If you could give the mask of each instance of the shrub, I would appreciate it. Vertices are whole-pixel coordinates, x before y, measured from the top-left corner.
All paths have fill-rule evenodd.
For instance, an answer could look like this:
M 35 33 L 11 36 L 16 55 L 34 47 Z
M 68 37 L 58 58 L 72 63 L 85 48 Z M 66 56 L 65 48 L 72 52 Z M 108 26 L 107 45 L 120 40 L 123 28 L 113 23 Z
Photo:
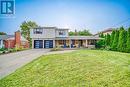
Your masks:
M 56 48 L 52 48 L 51 51 L 59 51 L 63 50 L 59 47 L 54 47 Z

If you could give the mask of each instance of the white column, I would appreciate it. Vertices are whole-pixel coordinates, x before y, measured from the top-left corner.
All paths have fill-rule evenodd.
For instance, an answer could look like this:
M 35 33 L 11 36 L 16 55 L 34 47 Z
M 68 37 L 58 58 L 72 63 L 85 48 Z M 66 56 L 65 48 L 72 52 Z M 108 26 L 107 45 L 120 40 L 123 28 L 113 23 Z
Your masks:
M 86 39 L 86 45 L 84 46 L 88 47 L 88 41 Z
M 70 45 L 70 49 L 71 48 L 72 40 L 71 42 L 71 38 L 69 41 Z

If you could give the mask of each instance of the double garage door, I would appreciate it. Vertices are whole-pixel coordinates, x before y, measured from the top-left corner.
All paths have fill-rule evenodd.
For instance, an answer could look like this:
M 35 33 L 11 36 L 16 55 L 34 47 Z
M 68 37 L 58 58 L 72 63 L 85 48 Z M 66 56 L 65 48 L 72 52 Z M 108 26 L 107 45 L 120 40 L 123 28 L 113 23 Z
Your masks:
M 43 48 L 43 40 L 34 40 L 34 48 Z M 53 48 L 53 40 L 44 40 L 44 48 Z

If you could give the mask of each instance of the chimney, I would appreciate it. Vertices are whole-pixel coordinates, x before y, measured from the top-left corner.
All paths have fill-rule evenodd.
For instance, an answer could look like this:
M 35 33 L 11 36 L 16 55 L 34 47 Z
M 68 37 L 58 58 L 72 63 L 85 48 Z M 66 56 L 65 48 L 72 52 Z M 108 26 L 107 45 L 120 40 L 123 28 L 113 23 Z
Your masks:
M 16 47 L 20 47 L 21 43 L 21 35 L 20 31 L 16 31 L 15 34 L 15 45 Z

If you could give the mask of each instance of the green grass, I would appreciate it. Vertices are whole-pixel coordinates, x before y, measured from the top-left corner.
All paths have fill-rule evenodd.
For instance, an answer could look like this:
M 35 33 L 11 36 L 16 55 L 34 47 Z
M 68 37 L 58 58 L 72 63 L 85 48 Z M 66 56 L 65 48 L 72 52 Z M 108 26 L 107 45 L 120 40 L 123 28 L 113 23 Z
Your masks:
M 6 77 L 1 80 L 0 81 L 0 87 L 130 87 L 130 54 L 126 53 L 114 52 L 110 51 L 90 50 L 77 50 L 79 51 L 71 52 L 72 53 L 59 54 L 43 56 L 36 60 L 19 69 L 15 72 Z

